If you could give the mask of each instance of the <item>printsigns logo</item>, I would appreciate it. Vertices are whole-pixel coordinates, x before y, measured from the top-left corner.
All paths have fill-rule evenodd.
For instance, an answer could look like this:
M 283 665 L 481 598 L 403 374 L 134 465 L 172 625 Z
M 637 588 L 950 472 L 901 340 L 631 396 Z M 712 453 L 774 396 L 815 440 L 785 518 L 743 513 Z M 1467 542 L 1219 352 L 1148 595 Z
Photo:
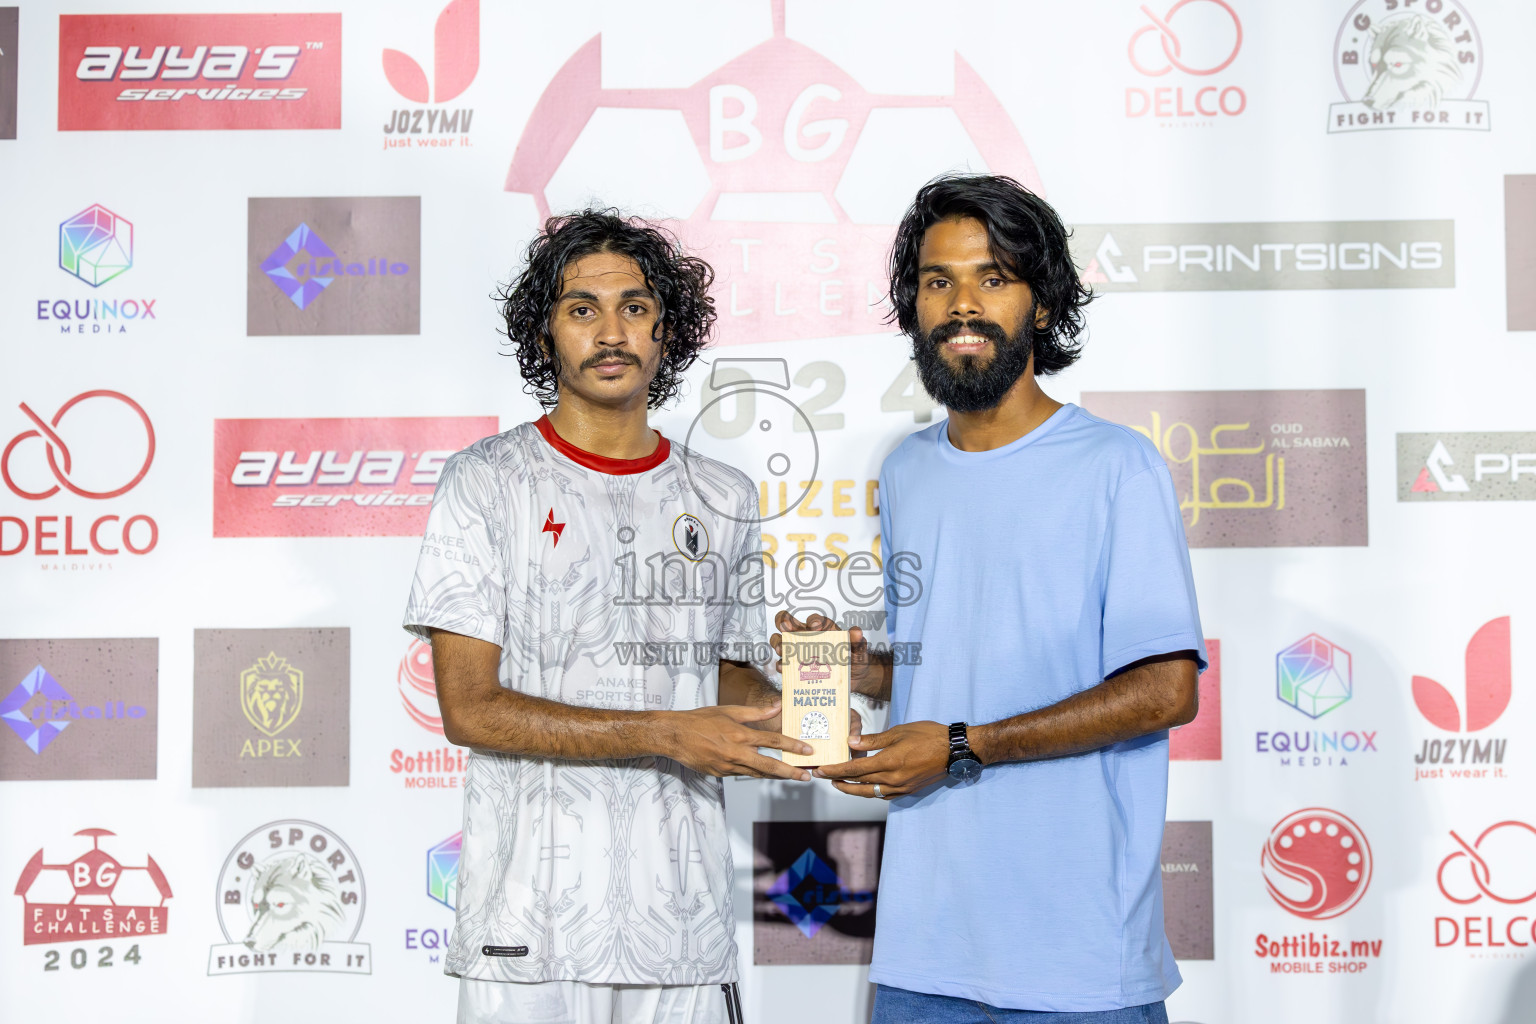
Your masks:
M 479 0 L 453 0 L 439 14 L 434 31 L 433 82 L 429 88 L 428 77 L 416 60 L 401 51 L 386 48 L 381 55 L 385 76 L 396 93 L 414 104 L 445 104 L 459 97 L 472 83 L 478 71 L 480 43 L 479 26 Z M 384 126 L 386 148 L 464 148 L 470 144 L 469 135 L 474 110 L 466 107 L 450 111 L 440 106 L 392 111 Z
M 1366 546 L 1367 540 L 1365 394 L 1363 390 L 1301 390 L 1293 391 L 1084 392 L 1081 405 L 1094 414 L 1128 425 L 1149 438 L 1166 460 L 1175 483 L 1191 547 Z
M 1220 116 L 1238 116 L 1246 109 L 1247 97 L 1242 87 L 1209 77 L 1227 70 L 1238 57 L 1243 41 L 1243 27 L 1235 10 L 1224 0 L 1177 0 L 1161 15 L 1145 4 L 1140 6 L 1141 22 L 1129 39 L 1128 55 L 1131 66 L 1146 79 L 1162 79 L 1165 84 L 1126 87 L 1126 117 L 1131 118 L 1147 117 L 1163 125 L 1211 124 Z M 1171 73 L 1177 73 L 1173 79 L 1163 79 Z
M 1398 433 L 1398 497 L 1400 501 L 1463 501 L 1536 500 L 1536 432 Z
M 295 722 L 302 708 L 304 676 L 301 670 L 289 664 L 286 659 L 271 652 L 241 673 L 240 680 L 242 709 L 248 721 L 259 731 L 273 738 Z
M 1454 288 L 1454 221 L 1286 222 L 1254 223 L 1076 225 L 1073 229 L 1072 247 L 1076 261 L 1084 266 L 1082 277 L 1096 292 L 1327 289 Z
M 1510 701 L 1512 692 L 1511 619 L 1506 616 L 1487 621 L 1473 636 L 1466 647 L 1465 722 L 1456 700 L 1446 688 L 1431 678 L 1415 675 L 1412 679 L 1413 700 L 1421 715 L 1434 726 L 1449 732 L 1478 732 L 1491 726 L 1502 714 Z
M 421 536 L 436 485 L 448 456 L 497 431 L 496 417 L 423 417 L 419 418 L 293 419 L 215 420 L 214 537 L 371 536 Z
M 135 15 L 60 16 L 58 130 L 293 129 L 340 129 L 341 55 L 341 14 L 211 14 Z
M 67 863 L 47 863 L 44 850 L 39 848 L 26 864 L 13 892 L 24 900 L 23 942 L 25 946 L 71 942 L 95 942 L 105 939 L 165 935 L 168 923 L 167 900 L 174 896 L 168 880 L 152 856 L 146 856 L 144 865 L 124 865 L 101 847 L 102 838 L 116 835 L 110 830 L 89 827 L 74 834 L 89 838 L 91 846 Z M 136 944 L 122 956 L 125 963 L 138 964 L 141 958 Z M 58 970 L 59 955 L 51 952 L 43 970 Z M 104 946 L 98 953 L 110 965 L 112 949 Z M 78 969 L 86 965 L 82 962 L 71 965 Z
M 0 780 L 70 780 L 156 777 L 158 641 L 152 639 L 50 640 L 0 639 L 0 680 L 20 680 L 0 700 L 0 717 L 17 739 L 0 743 Z
M 1333 61 L 1335 77 L 1345 102 L 1330 105 L 1328 131 L 1333 132 L 1412 128 L 1490 130 L 1488 103 L 1473 99 L 1482 75 L 1483 49 L 1478 31 L 1466 6 L 1457 0 L 1434 0 L 1417 11 L 1399 0 L 1358 0 L 1346 14 L 1335 39 Z
M 1373 863 L 1369 844 L 1361 828 L 1348 817 L 1326 808 L 1309 808 L 1291 814 L 1276 824 L 1264 846 L 1261 863 L 1267 889 L 1276 903 L 1294 915 L 1311 920 L 1326 920 L 1339 916 L 1354 907 L 1364 895 L 1370 883 Z
M 1160 859 L 1164 906 L 1165 932 L 1177 960 L 1211 960 L 1215 959 L 1214 940 L 1214 887 L 1212 869 L 1212 823 L 1208 821 L 1170 821 L 1165 824 Z
M 758 822 L 752 827 L 757 864 L 754 877 L 754 963 L 761 964 L 818 963 L 869 963 L 872 948 L 877 898 L 876 886 L 885 825 L 880 822 Z
M 97 287 L 127 271 L 133 264 L 133 224 L 124 218 L 97 203 L 61 223 L 59 241 L 59 264 L 62 269 L 93 287 Z
M 1222 759 L 1221 668 L 1221 641 L 1207 638 L 1205 642 L 1208 662 L 1208 669 L 1200 675 L 1198 685 L 1198 714 L 1194 721 L 1171 731 L 1169 737 L 1169 760 L 1205 761 Z
M 387 335 L 420 333 L 420 197 L 348 197 L 344 198 L 252 198 L 248 200 L 247 334 L 253 336 L 298 335 Z
M 19 32 L 19 7 L 0 7 L 0 140 L 14 140 L 17 136 L 17 126 L 18 78 L 17 71 Z
M 193 787 L 348 785 L 349 777 L 350 648 L 347 629 L 199 629 L 194 632 Z
M 371 974 L 370 946 L 356 941 L 364 913 L 366 894 L 362 871 L 353 852 L 339 836 L 323 826 L 305 820 L 287 819 L 268 823 L 250 832 L 230 853 L 219 875 L 216 906 L 224 943 L 211 947 L 208 971 L 210 976 L 274 971 Z
M 1536 174 L 1505 175 L 1504 184 L 1505 219 L 1507 329 L 1513 331 L 1536 331 Z
M 600 36 L 586 43 L 557 73 L 538 102 L 520 138 L 505 184 L 506 190 L 531 194 L 541 218 L 598 194 L 621 205 L 646 204 L 679 221 L 678 232 L 714 266 L 725 344 L 876 333 L 886 330 L 880 305 L 886 289 L 884 261 L 891 231 L 919 185 L 937 171 L 958 166 L 1009 174 L 1037 192 L 1043 189 L 1026 145 L 996 96 L 964 60 L 954 56 L 954 88 L 948 96 L 883 95 L 869 92 L 846 70 L 786 34 L 784 0 L 773 0 L 774 37 L 731 59 L 687 88 L 604 88 Z M 928 162 L 914 166 L 912 140 L 919 136 Z M 616 151 L 630 152 L 639 159 L 614 161 Z
M 1285 648 L 1276 656 L 1277 699 L 1312 718 L 1318 718 L 1348 702 L 1353 694 L 1352 660 L 1349 652 L 1314 632 Z
M 442 736 L 444 731 L 440 708 L 437 701 L 431 644 L 417 638 L 412 641 L 401 660 L 397 673 L 397 681 L 402 703 L 410 719 L 427 731 Z

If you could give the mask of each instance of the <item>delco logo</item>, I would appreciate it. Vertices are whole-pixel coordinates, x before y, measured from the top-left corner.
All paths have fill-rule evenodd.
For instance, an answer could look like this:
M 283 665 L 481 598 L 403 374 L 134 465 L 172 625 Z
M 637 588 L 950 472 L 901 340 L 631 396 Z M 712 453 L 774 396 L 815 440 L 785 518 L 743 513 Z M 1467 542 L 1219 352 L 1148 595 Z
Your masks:
M 498 429 L 495 417 L 448 417 L 444 418 L 248 420 L 220 420 L 215 422 L 215 537 L 286 536 L 418 536 L 424 528 L 432 494 L 448 456 Z
M 340 128 L 340 14 L 268 15 L 231 15 L 69 16 L 60 17 L 59 130 Z
M 773 7 L 774 35 L 685 88 L 604 88 L 600 36 L 589 41 L 555 74 L 523 131 L 506 180 L 505 190 L 531 194 L 542 219 L 552 210 L 579 207 L 594 193 L 616 203 L 650 207 L 682 222 L 678 233 L 714 265 L 723 344 L 885 332 L 881 305 L 886 286 L 884 262 L 891 232 L 917 189 L 934 170 L 950 167 L 1009 174 L 1037 192 L 1042 190 L 1037 170 L 1018 130 L 992 91 L 963 59 L 953 58 L 953 89 L 947 96 L 881 95 L 865 90 L 846 70 L 786 34 L 782 2 Z M 632 161 L 612 159 L 619 150 L 667 171 L 637 187 Z M 925 153 L 921 171 L 913 166 L 912 153 Z

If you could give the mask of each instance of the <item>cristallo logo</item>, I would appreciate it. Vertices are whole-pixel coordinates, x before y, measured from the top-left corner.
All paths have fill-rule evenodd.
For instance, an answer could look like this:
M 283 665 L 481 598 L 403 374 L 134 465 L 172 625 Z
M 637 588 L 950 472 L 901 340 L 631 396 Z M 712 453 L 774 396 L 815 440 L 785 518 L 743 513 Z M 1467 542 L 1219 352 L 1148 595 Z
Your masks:
M 876 333 L 884 328 L 885 261 L 891 232 L 919 186 L 936 171 L 958 167 L 1011 175 L 1036 192 L 1043 191 L 1034 163 L 1016 126 L 988 85 L 961 57 L 953 56 L 953 89 L 948 95 L 886 95 L 867 91 L 847 70 L 787 35 L 783 0 L 773 0 L 773 37 L 734 57 L 686 88 L 606 88 L 603 83 L 601 35 L 581 47 L 556 74 L 537 103 L 517 146 L 504 188 L 532 196 L 541 219 L 555 209 L 579 208 L 593 195 L 680 221 L 679 233 L 713 265 L 725 344 Z
M 241 706 L 247 720 L 259 731 L 269 737 L 275 737 L 296 721 L 302 708 L 304 689 L 304 675 L 302 671 L 274 653 L 270 653 L 242 672 L 240 678 Z

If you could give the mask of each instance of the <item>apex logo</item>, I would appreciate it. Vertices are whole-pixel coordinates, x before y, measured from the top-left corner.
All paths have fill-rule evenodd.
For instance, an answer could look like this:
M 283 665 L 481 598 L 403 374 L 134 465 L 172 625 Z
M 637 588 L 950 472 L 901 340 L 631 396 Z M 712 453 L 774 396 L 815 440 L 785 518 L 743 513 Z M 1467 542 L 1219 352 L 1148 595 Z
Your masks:
M 433 87 L 429 90 L 427 76 L 413 58 L 398 50 L 384 49 L 382 56 L 383 69 L 390 84 L 398 94 L 415 103 L 445 103 L 458 97 L 472 83 L 478 72 L 479 44 L 479 0 L 452 0 L 441 12 L 435 24 L 433 62 Z
M 1454 697 L 1438 681 L 1417 675 L 1412 678 L 1413 700 L 1422 716 L 1437 727 L 1450 732 L 1477 732 L 1493 724 L 1508 706 L 1512 690 L 1510 617 L 1506 616 L 1487 621 L 1473 636 L 1466 647 L 1466 663 L 1465 722 Z
M 560 538 L 567 523 L 556 523 L 553 518 L 553 510 L 551 507 L 541 532 L 553 534 L 553 542 L 552 546 L 557 546 Z

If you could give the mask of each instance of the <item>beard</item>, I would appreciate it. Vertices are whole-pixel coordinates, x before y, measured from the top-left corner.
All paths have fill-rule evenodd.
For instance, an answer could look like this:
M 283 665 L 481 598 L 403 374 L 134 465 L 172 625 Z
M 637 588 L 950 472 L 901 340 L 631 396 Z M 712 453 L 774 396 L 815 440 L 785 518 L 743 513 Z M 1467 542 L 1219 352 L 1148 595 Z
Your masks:
M 1032 351 L 1032 310 L 1016 335 L 1010 338 L 998 324 L 984 319 L 946 321 L 922 337 L 914 339 L 914 357 L 922 386 L 933 399 L 952 411 L 979 412 L 994 408 L 1027 370 Z M 994 343 L 994 355 L 985 363 L 976 355 L 958 356 L 958 366 L 954 366 L 941 355 L 942 344 L 962 333 L 974 333 Z

